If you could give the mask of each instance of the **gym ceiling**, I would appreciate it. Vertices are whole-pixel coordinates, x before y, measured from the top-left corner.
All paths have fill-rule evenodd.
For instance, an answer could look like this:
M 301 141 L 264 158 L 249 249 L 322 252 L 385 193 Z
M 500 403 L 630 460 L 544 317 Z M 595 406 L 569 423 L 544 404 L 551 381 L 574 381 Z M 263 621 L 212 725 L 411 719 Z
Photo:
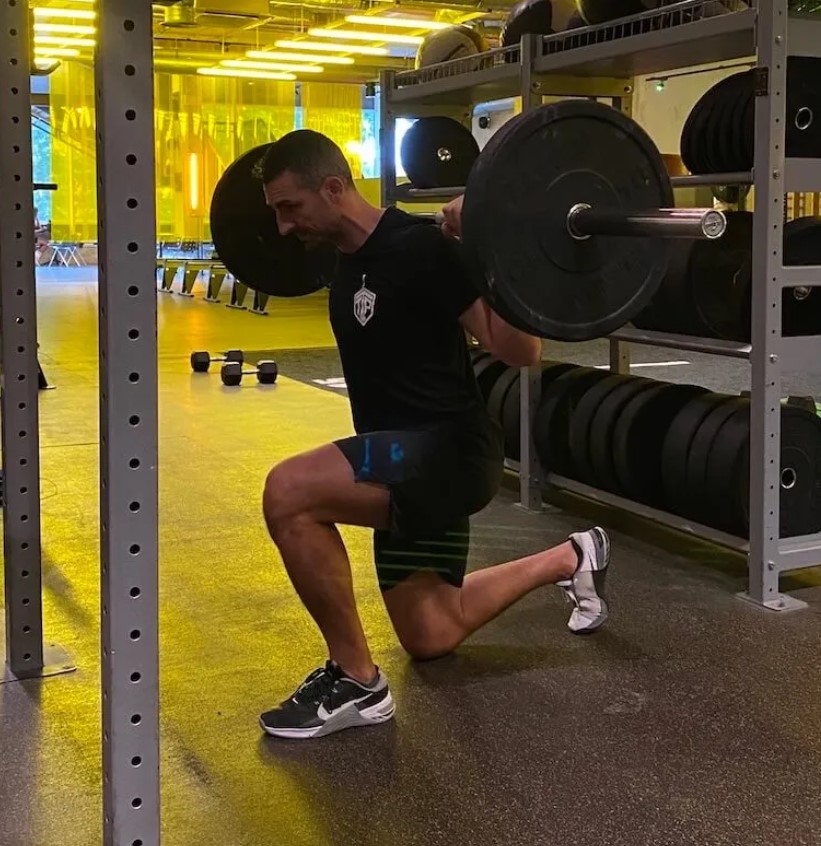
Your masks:
M 412 69 L 417 45 L 426 34 L 447 24 L 468 23 L 482 31 L 493 47 L 512 2 L 455 0 L 446 6 L 417 0 L 409 4 L 369 4 L 346 0 L 312 0 L 302 3 L 285 0 L 185 0 L 153 7 L 156 69 L 168 72 L 227 75 L 236 70 L 248 76 L 275 74 L 280 69 L 268 67 L 273 62 L 302 65 L 295 72 L 298 80 L 360 83 L 377 80 L 381 68 Z M 34 3 L 35 50 L 38 62 L 45 66 L 55 59 L 90 61 L 93 52 L 95 16 L 93 0 L 40 0 Z M 275 52 L 276 56 L 256 57 L 256 52 Z

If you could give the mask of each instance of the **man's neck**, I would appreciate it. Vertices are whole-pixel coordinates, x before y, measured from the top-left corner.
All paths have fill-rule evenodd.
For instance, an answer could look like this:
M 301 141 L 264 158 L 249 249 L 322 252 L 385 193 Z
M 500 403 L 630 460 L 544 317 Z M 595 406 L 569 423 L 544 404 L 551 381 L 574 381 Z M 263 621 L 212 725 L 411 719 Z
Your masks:
M 385 210 L 370 204 L 362 197 L 357 195 L 351 199 L 349 207 L 345 209 L 341 228 L 335 241 L 335 246 L 343 253 L 353 253 L 362 247 L 379 224 Z

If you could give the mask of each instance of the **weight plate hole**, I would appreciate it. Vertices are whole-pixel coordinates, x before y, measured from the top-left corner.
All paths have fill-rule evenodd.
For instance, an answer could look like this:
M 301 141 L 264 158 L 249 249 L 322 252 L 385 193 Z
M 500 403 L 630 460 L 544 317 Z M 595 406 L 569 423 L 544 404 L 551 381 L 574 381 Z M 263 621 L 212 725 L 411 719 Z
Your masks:
M 788 490 L 793 488 L 797 482 L 797 476 L 796 471 L 792 468 L 786 468 L 782 470 L 781 477 L 781 485 L 783 489 Z
M 806 106 L 798 109 L 795 118 L 795 125 L 798 130 L 803 131 L 809 128 L 813 121 L 813 110 Z

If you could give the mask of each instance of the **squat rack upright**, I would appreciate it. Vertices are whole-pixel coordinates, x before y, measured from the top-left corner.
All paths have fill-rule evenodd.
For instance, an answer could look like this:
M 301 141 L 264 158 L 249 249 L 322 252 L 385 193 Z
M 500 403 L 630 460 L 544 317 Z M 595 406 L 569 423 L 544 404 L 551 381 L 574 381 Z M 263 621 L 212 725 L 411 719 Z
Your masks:
M 519 472 L 521 505 L 540 511 L 546 486 L 558 487 L 743 552 L 748 557 L 748 589 L 744 596 L 759 605 L 782 611 L 804 605 L 779 591 L 779 574 L 821 564 L 821 535 L 779 539 L 781 394 L 783 373 L 821 371 L 821 337 L 783 337 L 781 330 L 782 290 L 788 286 L 821 286 L 821 267 L 784 267 L 782 246 L 785 193 L 821 191 L 821 159 L 785 159 L 786 76 L 788 55 L 821 57 L 821 18 L 790 16 L 786 0 L 759 0 L 748 5 L 737 0 L 687 0 L 665 3 L 658 9 L 605 24 L 550 35 L 525 37 L 520 45 L 409 72 L 384 72 L 381 77 L 381 187 L 383 204 L 447 200 L 460 188 L 417 190 L 397 184 L 393 160 L 395 118 L 443 114 L 470 122 L 472 103 L 520 95 L 523 111 L 540 105 L 544 96 L 609 98 L 614 107 L 631 114 L 634 76 L 664 73 L 680 68 L 748 58 L 757 63 L 754 172 L 673 178 L 674 187 L 719 184 L 753 184 L 755 191 L 752 316 L 752 345 L 625 328 L 610 337 L 610 368 L 624 374 L 630 368 L 629 342 L 748 359 L 751 365 L 750 539 L 735 536 L 542 470 L 533 445 L 532 425 L 539 399 L 539 367 L 523 371 L 521 399 L 521 461 L 510 465 Z
M 105 846 L 157 846 L 160 842 L 158 634 L 158 483 L 156 244 L 152 6 L 142 0 L 104 0 L 100 3 L 95 68 L 99 273 L 100 506 L 103 829 Z M 0 400 L 3 425 L 2 454 L 7 491 L 3 499 L 7 679 L 47 675 L 43 651 L 39 487 L 36 330 L 31 131 L 31 48 L 28 3 L 23 0 L 1 0 L 4 25 L 0 34 L 0 280 L 3 385 Z

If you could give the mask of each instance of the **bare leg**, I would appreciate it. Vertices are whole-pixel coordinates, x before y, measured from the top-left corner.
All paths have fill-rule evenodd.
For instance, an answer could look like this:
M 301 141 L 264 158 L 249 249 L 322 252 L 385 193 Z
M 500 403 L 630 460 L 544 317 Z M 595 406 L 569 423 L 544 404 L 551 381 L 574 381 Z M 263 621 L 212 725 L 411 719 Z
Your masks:
M 272 470 L 268 477 L 263 498 L 263 510 L 269 531 L 281 554 L 288 574 L 298 594 L 323 634 L 331 657 L 353 678 L 368 683 L 374 677 L 375 669 L 355 603 L 349 558 L 335 523 L 381 528 L 387 525 L 389 517 L 389 492 L 381 486 L 355 482 L 350 465 L 336 446 L 328 446 L 287 461 Z
M 460 589 L 448 584 L 436 574 L 419 572 L 385 593 L 385 603 L 400 640 L 411 655 L 421 659 L 437 657 L 451 651 L 470 635 L 534 589 L 572 577 L 578 562 L 577 554 L 569 541 L 554 548 L 517 560 L 504 563 L 469 574 Z

